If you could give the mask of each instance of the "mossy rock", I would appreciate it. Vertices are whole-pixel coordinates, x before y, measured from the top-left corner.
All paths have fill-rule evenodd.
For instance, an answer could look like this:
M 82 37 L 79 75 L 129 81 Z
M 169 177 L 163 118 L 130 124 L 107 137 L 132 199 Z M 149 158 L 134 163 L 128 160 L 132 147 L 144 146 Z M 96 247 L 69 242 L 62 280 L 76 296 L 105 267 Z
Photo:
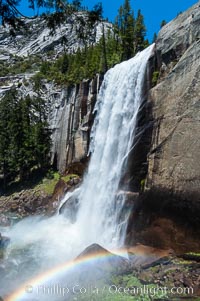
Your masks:
M 34 188 L 37 190 L 39 189 L 39 195 L 41 190 L 42 191 L 48 195 L 52 195 L 54 191 L 55 187 L 57 183 L 60 179 L 64 181 L 66 183 L 72 179 L 75 178 L 79 178 L 79 176 L 75 174 L 70 174 L 65 176 L 61 176 L 58 172 L 52 172 L 54 173 L 49 173 L 42 181 L 42 182 Z
M 188 261 L 193 261 L 200 262 L 200 253 L 188 252 L 190 253 L 186 253 L 181 256 L 181 258 L 182 258 Z

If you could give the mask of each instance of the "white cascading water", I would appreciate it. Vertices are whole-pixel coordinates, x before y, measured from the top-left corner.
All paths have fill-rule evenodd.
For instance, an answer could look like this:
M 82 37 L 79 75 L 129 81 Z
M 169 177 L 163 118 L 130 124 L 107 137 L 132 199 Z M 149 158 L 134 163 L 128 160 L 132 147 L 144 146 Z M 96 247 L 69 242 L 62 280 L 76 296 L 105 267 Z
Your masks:
M 126 226 L 127 216 L 120 217 L 123 206 L 123 200 L 116 203 L 116 194 L 118 190 L 121 177 L 126 168 L 127 158 L 132 146 L 136 129 L 138 112 L 143 100 L 143 89 L 147 64 L 149 58 L 152 53 L 153 45 L 139 53 L 133 58 L 114 67 L 107 72 L 100 90 L 95 108 L 96 115 L 94 124 L 91 135 L 91 143 L 90 147 L 91 157 L 87 173 L 80 187 L 73 192 L 66 195 L 62 203 L 63 205 L 69 197 L 76 198 L 79 204 L 75 219 L 73 223 L 63 215 L 58 214 L 50 218 L 42 219 L 37 217 L 24 219 L 8 230 L 4 234 L 11 238 L 11 242 L 7 250 L 6 260 L 15 266 L 25 266 L 27 274 L 23 272 L 23 277 L 33 276 L 37 271 L 59 263 L 75 257 L 89 245 L 93 243 L 97 243 L 110 250 L 119 247 L 123 244 L 126 231 Z M 30 246 L 25 256 L 24 249 Z M 5 279 L 4 287 L 9 287 Z M 20 250 L 24 251 L 20 257 Z M 26 256 L 29 256 L 29 260 L 27 260 Z
M 134 58 L 117 65 L 106 73 L 104 80 L 99 93 L 97 102 L 94 110 L 96 113 L 95 121 L 92 129 L 90 146 L 91 158 L 87 174 L 85 175 L 83 183 L 78 191 L 75 191 L 76 197 L 80 203 L 80 207 L 77 215 L 76 224 L 84 240 L 84 247 L 95 242 L 109 249 L 115 248 L 123 244 L 126 228 L 126 216 L 124 221 L 119 222 L 119 218 L 123 207 L 123 200 L 116 203 L 116 195 L 119 185 L 120 180 L 126 167 L 127 158 L 133 143 L 135 132 L 138 112 L 141 105 L 143 94 L 143 85 L 145 77 L 147 61 L 152 51 L 153 45 L 141 52 L 137 54 Z M 68 198 L 67 194 L 64 201 Z

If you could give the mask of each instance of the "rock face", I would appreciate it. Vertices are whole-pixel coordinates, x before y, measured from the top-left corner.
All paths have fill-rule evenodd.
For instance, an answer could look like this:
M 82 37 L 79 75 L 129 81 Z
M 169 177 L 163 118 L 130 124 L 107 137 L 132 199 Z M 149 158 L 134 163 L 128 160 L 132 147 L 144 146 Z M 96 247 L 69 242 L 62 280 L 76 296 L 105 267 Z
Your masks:
M 134 174 L 136 169 L 133 169 L 133 175 L 138 177 L 140 185 L 140 195 L 137 202 L 135 202 L 128 224 L 126 241 L 129 246 L 139 243 L 165 249 L 170 248 L 177 253 L 182 253 L 190 250 L 198 251 L 200 247 L 199 237 L 200 207 L 200 135 L 200 14 L 200 2 L 199 2 L 162 28 L 157 38 L 155 53 L 149 64 L 149 69 L 154 71 L 153 77 L 158 74 L 158 81 L 150 90 L 146 107 L 143 113 L 145 122 L 144 127 L 150 130 L 145 132 L 135 150 L 136 155 L 132 158 L 137 158 L 137 154 L 142 155 L 140 166 L 136 175 Z M 146 154 L 141 150 L 147 149 Z M 141 171 L 146 170 L 146 175 Z
M 0 98 L 4 95 L 5 91 L 10 89 L 13 86 L 17 87 L 20 86 L 17 90 L 23 96 L 29 95 L 35 97 L 40 97 L 46 101 L 46 110 L 48 113 L 48 121 L 50 129 L 52 133 L 51 162 L 62 174 L 66 169 L 66 167 L 74 163 L 85 161 L 88 151 L 90 131 L 93 121 L 92 113 L 100 86 L 103 79 L 101 75 L 97 75 L 92 79 L 85 80 L 78 84 L 66 87 L 61 87 L 52 82 L 50 82 L 44 79 L 39 92 L 34 90 L 34 86 L 28 74 L 24 74 L 24 77 L 16 76 L 16 78 L 10 77 L 7 80 L 9 84 L 5 89 L 0 88 Z M 30 81 L 28 85 L 26 85 L 26 81 Z
M 78 199 L 74 196 L 72 195 L 67 201 L 63 203 L 59 210 L 59 214 L 61 214 L 65 216 L 71 223 L 74 223 L 76 221 L 76 217 L 79 206 L 79 204 Z
M 199 201 L 200 173 L 200 141 L 199 137 L 200 129 L 200 54 L 200 3 L 197 4 L 168 24 L 160 31 L 156 45 L 156 53 L 157 67 L 160 73 L 159 78 L 159 82 L 150 92 L 150 100 L 152 104 L 153 130 L 152 141 L 148 159 L 149 163 L 147 187 L 155 187 L 166 188 L 185 195 L 196 195 L 195 199 Z
M 86 22 L 87 16 L 86 12 L 80 12 L 73 15 L 67 17 L 62 26 L 58 27 L 52 35 L 50 28 L 47 27 L 47 20 L 43 17 L 38 17 L 33 20 L 28 19 L 24 19 L 25 24 L 22 28 L 15 32 L 14 36 L 10 33 L 11 29 L 9 26 L 4 27 L 0 25 L 0 46 L 1 50 L 0 55 L 0 60 L 6 60 L 15 55 L 23 57 L 40 53 L 44 54 L 49 51 L 55 51 L 57 55 L 61 53 L 67 49 L 68 52 L 73 52 L 79 48 L 84 47 L 84 43 L 78 36 L 77 32 L 81 25 L 82 24 L 77 22 L 78 18 L 83 18 Z M 104 27 L 105 32 L 112 28 L 112 24 L 108 22 L 96 22 L 92 31 L 89 42 L 92 44 L 98 42 L 101 36 L 102 36 L 103 28 Z
M 55 100 L 53 102 L 51 106 L 51 111 L 49 115 L 49 120 L 50 126 L 53 132 L 52 136 L 53 140 L 52 155 L 51 153 L 52 161 L 56 164 L 59 171 L 64 172 L 67 165 L 76 162 L 84 161 L 87 156 L 89 141 L 89 135 L 93 119 L 92 114 L 98 91 L 102 80 L 100 76 L 96 76 L 93 80 L 84 80 L 81 84 L 71 87 L 69 87 L 59 93 L 59 97 Z
M 1 235 L 1 232 L 0 234 L 0 250 L 6 248 L 10 241 L 11 240 L 7 237 Z
M 50 60 L 54 60 L 65 52 L 71 53 L 86 46 L 80 38 L 78 34 L 80 27 L 86 31 L 88 26 L 83 27 L 80 20 L 85 20 L 86 25 L 88 16 L 86 11 L 80 11 L 68 16 L 63 24 L 52 34 L 47 25 L 47 20 L 42 16 L 32 20 L 24 19 L 24 26 L 16 31 L 14 36 L 11 35 L 9 26 L 4 27 L 0 25 L 0 62 L 10 65 L 20 61 L 22 65 L 24 61 L 34 57 L 34 68 L 23 73 L 12 75 L 9 74 L 0 78 L 0 100 L 4 93 L 14 87 L 16 88 L 20 96 L 40 97 L 45 100 L 49 124 L 52 131 L 52 143 L 51 158 L 54 165 L 62 174 L 66 169 L 66 167 L 75 162 L 83 162 L 87 155 L 89 142 L 89 134 L 92 123 L 91 117 L 98 90 L 102 81 L 101 76 L 96 76 L 92 79 L 85 80 L 78 84 L 71 86 L 63 86 L 57 85 L 52 81 L 42 79 L 40 89 L 35 89 L 34 84 L 33 77 L 38 71 L 38 61 L 45 59 Z M 112 29 L 112 24 L 103 20 L 102 22 L 96 22 L 91 30 L 87 43 L 93 45 L 99 41 L 102 36 Z

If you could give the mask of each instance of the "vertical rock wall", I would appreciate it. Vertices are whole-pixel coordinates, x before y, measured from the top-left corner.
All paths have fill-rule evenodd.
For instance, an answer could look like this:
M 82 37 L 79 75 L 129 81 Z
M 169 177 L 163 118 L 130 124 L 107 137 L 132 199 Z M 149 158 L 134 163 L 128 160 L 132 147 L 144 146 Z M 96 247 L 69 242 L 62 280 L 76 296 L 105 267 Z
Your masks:
M 52 130 L 52 148 L 51 157 L 52 161 L 57 167 L 62 174 L 65 170 L 67 165 L 84 160 L 87 156 L 89 141 L 89 136 L 92 123 L 92 113 L 100 85 L 102 81 L 101 76 L 97 76 L 93 79 L 84 81 L 79 84 L 72 86 L 62 90 L 56 95 L 51 107 L 50 114 L 49 113 L 50 126 Z
M 135 163 L 132 169 L 132 175 L 139 180 L 137 189 L 141 191 L 137 200 L 131 199 L 134 204 L 128 223 L 126 242 L 129 246 L 139 243 L 164 249 L 171 248 L 177 253 L 192 251 L 197 252 L 200 247 L 199 239 L 200 235 L 199 227 L 200 219 L 200 1 L 162 28 L 157 38 L 154 58 L 151 59 L 149 69 L 153 68 L 154 72 L 152 77 L 154 86 L 149 92 L 146 109 L 141 110 L 141 115 L 138 124 L 147 129 L 140 137 L 140 141 L 135 149 L 133 160 L 139 156 L 139 165 Z M 146 186 L 138 185 L 143 184 L 142 175 Z M 157 75 L 158 79 L 156 84 Z
M 149 154 L 148 187 L 156 186 L 162 188 L 171 190 L 177 193 L 193 195 L 199 194 L 200 180 L 200 114 L 200 1 L 197 4 L 168 24 L 160 31 L 156 45 L 156 51 L 157 67 L 159 71 L 159 82 L 150 92 L 150 100 L 152 104 L 153 130 L 152 141 Z

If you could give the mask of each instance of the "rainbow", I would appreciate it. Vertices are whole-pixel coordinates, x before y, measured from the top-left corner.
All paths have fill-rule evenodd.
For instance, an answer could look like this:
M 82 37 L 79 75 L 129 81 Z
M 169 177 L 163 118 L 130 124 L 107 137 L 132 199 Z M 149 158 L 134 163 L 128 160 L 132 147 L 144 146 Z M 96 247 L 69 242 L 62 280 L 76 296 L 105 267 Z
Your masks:
M 110 257 L 111 258 L 116 255 L 120 256 L 127 257 L 127 250 L 124 249 L 112 250 L 113 254 L 105 250 L 96 252 L 78 257 L 76 259 L 66 262 L 55 267 L 31 279 L 30 279 L 26 282 L 19 288 L 8 296 L 3 299 L 6 301 L 21 301 L 23 297 L 27 297 L 27 293 L 26 289 L 31 286 L 32 288 L 38 286 L 54 277 L 58 276 L 63 273 L 66 272 L 75 267 L 78 267 L 84 264 L 92 263 L 98 260 L 106 259 Z

